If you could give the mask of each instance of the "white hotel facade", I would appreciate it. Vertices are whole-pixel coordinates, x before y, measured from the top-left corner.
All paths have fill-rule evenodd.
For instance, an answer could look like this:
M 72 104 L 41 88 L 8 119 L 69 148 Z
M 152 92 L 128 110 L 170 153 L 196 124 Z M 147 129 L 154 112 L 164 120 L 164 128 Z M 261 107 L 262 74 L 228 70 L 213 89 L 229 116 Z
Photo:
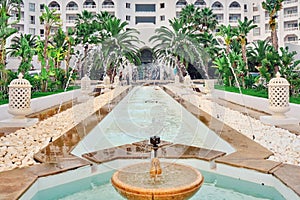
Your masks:
M 270 36 L 270 31 L 268 23 L 269 17 L 261 5 L 262 0 L 255 0 L 251 1 L 243 0 L 54 0 L 24 0 L 21 9 L 21 19 L 19 23 L 14 26 L 21 32 L 34 34 L 43 37 L 44 33 L 44 27 L 40 22 L 39 17 L 43 11 L 43 4 L 47 5 L 51 9 L 56 9 L 60 15 L 63 22 L 63 29 L 75 26 L 75 21 L 77 14 L 85 10 L 95 13 L 102 11 L 106 11 L 114 15 L 123 21 L 127 21 L 130 27 L 137 28 L 140 32 L 140 39 L 145 42 L 144 47 L 152 48 L 148 40 L 154 33 L 154 29 L 163 25 L 168 26 L 168 20 L 178 16 L 183 7 L 187 4 L 193 4 L 197 7 L 201 8 L 206 7 L 212 8 L 217 17 L 219 24 L 230 24 L 237 27 L 238 20 L 247 17 L 254 20 L 254 22 L 257 26 L 248 36 L 249 41 L 263 40 Z M 285 0 L 283 7 L 279 14 L 278 21 L 278 37 L 280 46 L 300 44 L 300 33 L 299 29 L 300 15 L 300 0 Z

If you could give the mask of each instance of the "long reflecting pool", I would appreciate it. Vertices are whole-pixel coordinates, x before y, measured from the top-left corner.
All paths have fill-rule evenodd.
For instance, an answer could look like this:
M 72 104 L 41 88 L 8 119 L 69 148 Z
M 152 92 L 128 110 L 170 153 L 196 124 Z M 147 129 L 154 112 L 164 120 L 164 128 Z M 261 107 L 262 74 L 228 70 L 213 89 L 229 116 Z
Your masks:
M 235 152 L 234 148 L 222 139 L 214 132 L 208 128 L 199 120 L 185 109 L 175 100 L 157 86 L 150 86 L 146 87 L 135 87 L 129 93 L 106 117 L 81 140 L 71 153 L 79 157 L 85 154 L 115 147 L 126 144 L 148 140 L 150 136 L 159 135 L 161 140 L 175 144 L 179 144 L 193 146 L 221 152 L 228 154 Z M 248 200 L 257 199 L 297 199 L 298 197 L 293 191 L 270 174 L 264 174 L 251 170 L 233 167 L 211 161 L 207 161 L 196 159 L 180 159 L 179 157 L 174 159 L 164 159 L 171 162 L 175 162 L 189 165 L 201 171 L 205 179 L 205 183 L 197 193 L 192 198 L 192 200 L 205 199 L 220 199 L 237 200 L 244 199 Z M 98 199 L 103 200 L 112 199 L 114 200 L 123 199 L 115 190 L 110 182 L 110 178 L 115 171 L 125 166 L 140 162 L 150 162 L 149 158 L 142 159 L 119 159 L 99 164 L 94 164 L 77 169 L 54 175 L 39 178 L 24 194 L 21 199 Z
M 183 144 L 221 151 L 227 153 L 231 153 L 236 150 L 215 133 L 208 128 L 199 120 L 179 104 L 179 103 L 158 87 L 148 87 L 135 87 L 87 136 L 82 140 L 71 153 L 79 157 L 86 153 L 130 143 L 137 142 L 143 140 L 148 140 L 150 136 L 159 135 L 162 140 L 180 144 Z

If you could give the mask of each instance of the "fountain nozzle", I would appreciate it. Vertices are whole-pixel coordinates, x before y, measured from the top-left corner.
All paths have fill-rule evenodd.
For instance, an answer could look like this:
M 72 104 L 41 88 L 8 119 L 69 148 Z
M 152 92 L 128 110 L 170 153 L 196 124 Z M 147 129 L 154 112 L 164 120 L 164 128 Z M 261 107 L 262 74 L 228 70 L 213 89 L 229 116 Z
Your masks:
M 151 138 L 150 136 L 150 142 L 153 146 L 154 148 L 157 147 L 158 147 L 158 145 L 160 142 L 160 137 L 156 136 L 152 136 Z
M 160 137 L 156 136 L 152 136 L 151 138 L 150 136 L 150 142 L 153 146 L 154 154 L 155 159 L 157 156 L 158 145 L 160 142 Z

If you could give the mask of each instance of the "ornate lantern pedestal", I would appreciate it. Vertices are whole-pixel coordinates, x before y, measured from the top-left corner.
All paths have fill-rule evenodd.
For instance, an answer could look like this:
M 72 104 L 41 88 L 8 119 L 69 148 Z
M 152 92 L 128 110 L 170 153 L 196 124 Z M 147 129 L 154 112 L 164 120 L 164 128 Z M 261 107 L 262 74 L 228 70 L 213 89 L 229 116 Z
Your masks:
M 290 110 L 289 103 L 289 85 L 290 85 L 286 79 L 280 77 L 280 73 L 278 72 L 277 71 L 276 77 L 271 79 L 268 85 L 269 106 L 269 110 L 272 112 L 272 116 L 264 116 L 260 117 L 260 119 L 263 123 L 271 125 L 278 125 L 295 124 L 299 124 L 299 120 L 294 118 L 292 118 L 288 117 L 284 114 Z
M 12 132 L 20 128 L 31 126 L 37 123 L 39 119 L 35 118 L 26 118 L 25 116 L 31 113 L 31 86 L 28 80 L 24 79 L 23 80 L 23 76 L 21 73 L 18 75 L 18 79 L 14 79 L 10 84 L 8 87 L 9 87 L 9 98 L 8 113 L 12 114 L 15 117 L 0 121 L 0 127 L 2 131 L 7 133 Z
M 184 78 L 184 86 L 190 88 L 191 88 L 192 84 L 191 77 L 188 75 L 187 74 Z
M 83 94 L 79 97 L 77 99 L 78 102 L 86 102 L 90 98 L 89 94 L 92 90 L 91 87 L 91 80 L 86 74 L 81 80 L 81 94 Z
M 107 75 L 106 75 L 103 80 L 104 86 L 104 88 L 103 93 L 107 93 L 106 92 L 110 91 L 110 90 L 112 87 L 110 77 Z
M 180 84 L 180 80 L 178 75 L 176 73 L 175 78 L 175 84 L 178 85 Z
M 204 80 L 204 93 L 206 94 L 205 97 L 205 98 L 210 99 L 212 98 L 212 93 L 214 90 L 215 80 L 211 79 L 208 79 Z

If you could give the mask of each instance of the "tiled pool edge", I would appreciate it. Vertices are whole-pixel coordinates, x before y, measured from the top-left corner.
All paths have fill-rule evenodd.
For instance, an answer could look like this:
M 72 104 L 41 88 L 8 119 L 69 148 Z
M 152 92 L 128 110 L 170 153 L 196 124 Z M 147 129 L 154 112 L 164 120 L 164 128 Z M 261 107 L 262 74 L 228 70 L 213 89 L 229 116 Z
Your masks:
M 40 177 L 61 173 L 66 171 L 75 169 L 84 166 L 92 164 L 82 159 L 71 156 L 66 159 L 67 160 L 60 159 L 60 163 L 47 163 L 35 165 L 30 167 L 18 168 L 12 170 L 0 172 L 0 200 L 8 200 L 19 199 L 30 186 Z M 124 87 L 122 91 L 117 95 L 113 95 L 109 103 L 111 104 L 115 104 L 123 98 L 133 87 Z M 106 109 L 107 103 L 98 110 L 91 115 L 99 115 L 100 109 Z M 42 159 L 38 159 L 39 156 L 37 154 L 37 159 L 42 163 L 46 161 Z M 66 133 L 59 137 L 62 138 Z M 45 149 L 50 146 L 49 144 Z M 63 168 L 59 167 L 63 165 Z M 70 130 L 71 132 L 74 128 Z M 98 97 L 101 98 L 101 95 Z M 41 150 L 38 154 L 42 151 Z
M 290 188 L 300 197 L 300 167 L 292 165 L 285 164 L 278 162 L 267 160 L 266 159 L 273 154 L 272 153 L 254 141 L 251 140 L 234 130 L 229 132 L 229 136 L 223 129 L 225 134 L 220 134 L 220 138 L 221 137 L 232 145 L 237 149 L 237 152 L 221 157 L 216 159 L 216 163 L 220 163 L 232 166 L 255 170 L 263 173 L 270 174 L 277 178 L 284 184 Z M 178 99 L 179 102 L 187 109 L 207 125 L 210 129 L 219 128 L 217 127 L 211 127 L 213 123 L 207 123 L 213 121 L 215 123 L 219 121 L 200 109 L 200 108 L 185 100 L 179 95 L 177 94 L 168 87 L 164 85 L 163 89 L 170 95 Z M 239 135 L 245 139 L 242 140 L 247 140 L 247 143 L 253 147 L 249 149 L 245 147 L 241 141 L 233 143 L 238 138 L 230 136 L 235 133 L 232 132 L 236 132 L 235 135 Z M 261 148 L 265 149 L 261 152 L 256 148 Z M 193 109 L 189 109 L 188 106 L 193 107 Z M 221 130 L 215 131 L 216 132 L 223 131 Z M 225 126 L 222 127 L 225 128 Z

